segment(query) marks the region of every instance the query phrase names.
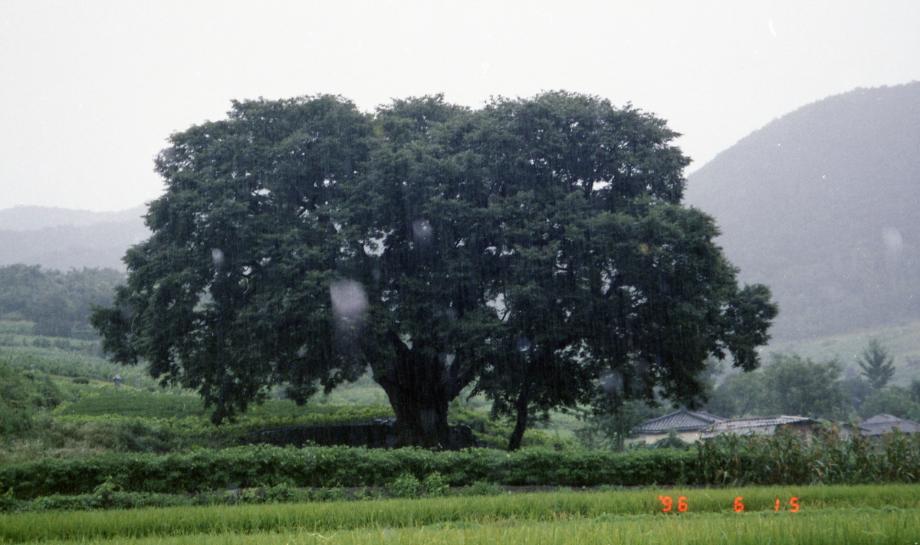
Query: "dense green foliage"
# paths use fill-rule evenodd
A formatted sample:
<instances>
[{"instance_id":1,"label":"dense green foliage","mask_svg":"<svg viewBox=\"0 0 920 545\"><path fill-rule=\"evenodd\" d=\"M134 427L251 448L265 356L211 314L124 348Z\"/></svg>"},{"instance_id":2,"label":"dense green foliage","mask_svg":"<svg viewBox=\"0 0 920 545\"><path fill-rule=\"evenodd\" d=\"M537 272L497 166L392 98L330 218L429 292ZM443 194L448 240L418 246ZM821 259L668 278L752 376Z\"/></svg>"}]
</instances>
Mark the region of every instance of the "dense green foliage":
<instances>
[{"instance_id":1,"label":"dense green foliage","mask_svg":"<svg viewBox=\"0 0 920 545\"><path fill-rule=\"evenodd\" d=\"M835 432L807 441L795 435L757 436L746 437L733 435L727 435L697 444L698 457L694 475L698 482L717 485L812 483L920 482L920 435L887 434L879 441L871 441L856 435L846 440L838 439Z\"/></svg>"},{"instance_id":2,"label":"dense green foliage","mask_svg":"<svg viewBox=\"0 0 920 545\"><path fill-rule=\"evenodd\" d=\"M511 485L555 485L580 486L606 484L629 486L677 483L698 485L843 483L892 481L913 482L920 480L920 437L896 436L887 437L880 446L858 439L843 441L831 437L807 442L788 436L756 438L730 437L702 444L696 451L657 449L614 453L609 451L526 449L511 454L497 450L475 449L451 452L434 452L417 449L378 450L342 447L275 448L262 446L198 451L157 456L146 454L109 454L71 459L49 459L12 464L0 468L0 482L18 498L31 498L56 494L88 494L110 479L123 491L164 493L209 491L234 486L271 486L285 483L300 487L383 486L408 473L420 481L437 472L453 487L483 481Z\"/></svg>"},{"instance_id":3,"label":"dense green foliage","mask_svg":"<svg viewBox=\"0 0 920 545\"><path fill-rule=\"evenodd\" d=\"M594 543L712 544L714 536L730 536L730 543L741 545L770 543L833 544L910 543L920 522L916 486L885 486L736 488L732 489L656 489L598 492L560 492L491 497L372 501L346 504L341 503L191 507L98 512L0 514L0 539L11 544L29 541L99 543L212 543L410 543L415 544L492 543ZM659 513L658 495L688 496L691 513L666 516ZM800 497L801 513L772 512L775 498ZM733 497L743 496L747 513L732 513Z\"/></svg>"},{"instance_id":4,"label":"dense green foliage","mask_svg":"<svg viewBox=\"0 0 920 545\"><path fill-rule=\"evenodd\" d=\"M87 494L111 477L123 490L151 492L195 492L225 488L229 485L252 486L292 483L297 486L383 486L408 472L422 479L437 471L453 486L482 481L513 485L564 485L579 486L603 484L636 485L679 482L686 479L696 456L691 452L660 450L620 454L603 451L559 451L544 449L527 449L511 454L498 450L476 449L448 452L436 452L411 448L388 450L345 447L308 447L303 449L256 446L160 455L138 454L108 454L71 459L47 459L6 465L0 469L0 483L11 488L16 497L29 498L54 494Z\"/></svg>"},{"instance_id":5,"label":"dense green foliage","mask_svg":"<svg viewBox=\"0 0 920 545\"><path fill-rule=\"evenodd\" d=\"M665 414L667 410L663 407L652 407L643 401L631 400L621 403L607 403L606 395L596 402L590 410L584 410L580 416L586 424L575 433L584 446L592 448L600 448L605 447L623 451L627 439L634 428L646 420Z\"/></svg>"},{"instance_id":6,"label":"dense green foliage","mask_svg":"<svg viewBox=\"0 0 920 545\"><path fill-rule=\"evenodd\" d=\"M874 391L869 394L859 407L859 415L865 419L880 414L889 414L897 417L920 422L920 401L909 389L893 386Z\"/></svg>"},{"instance_id":7,"label":"dense green foliage","mask_svg":"<svg viewBox=\"0 0 920 545\"><path fill-rule=\"evenodd\" d=\"M546 410L590 401L601 373L619 377L619 398L663 396L689 402L701 394L697 377L708 357L732 356L735 366L753 369L776 308L765 285L738 287L734 270L713 242L718 231L708 215L680 206L687 160L671 142L677 136L659 119L630 107L618 109L599 97L552 91L526 100L496 99L477 112L443 102L442 96L398 100L368 116L338 96L235 102L226 120L208 122L173 135L155 164L166 185L166 194L151 203L146 219L153 236L127 252L128 280L111 307L97 311L92 322L104 336L104 348L123 364L148 360L152 375L200 392L217 423L265 397L274 385L283 384L296 401L361 376L369 365L392 405L400 443L449 447L448 406L466 388L472 385L495 401L494 412L517 415L510 447L519 446L532 409Z\"/></svg>"},{"instance_id":8,"label":"dense green foliage","mask_svg":"<svg viewBox=\"0 0 920 545\"><path fill-rule=\"evenodd\" d=\"M10 366L0 359L0 436L21 432L30 428L32 424L32 418L35 412L40 409L53 407L62 401L62 394L53 383L43 376L21 371Z\"/></svg>"},{"instance_id":9,"label":"dense green foliage","mask_svg":"<svg viewBox=\"0 0 920 545\"><path fill-rule=\"evenodd\" d=\"M863 375L872 387L877 390L882 388L888 383L895 373L894 359L885 347L876 339L871 339L865 350L863 351L859 360L859 365Z\"/></svg>"},{"instance_id":10,"label":"dense green foliage","mask_svg":"<svg viewBox=\"0 0 920 545\"><path fill-rule=\"evenodd\" d=\"M760 370L749 373L730 374L711 394L706 408L711 412L724 417L739 416L788 414L831 419L845 419L850 412L849 401L841 381L841 366L835 361L816 362L793 354L773 354L770 363Z\"/></svg>"},{"instance_id":11,"label":"dense green foliage","mask_svg":"<svg viewBox=\"0 0 920 545\"><path fill-rule=\"evenodd\" d=\"M43 270L40 266L12 265L0 268L0 319L13 317L34 322L34 334L61 337L94 338L95 334L88 321L93 307L110 305L114 295L114 288L124 282L124 274L110 269L93 269L71 270L65 273L53 270Z\"/></svg>"},{"instance_id":12,"label":"dense green foliage","mask_svg":"<svg viewBox=\"0 0 920 545\"><path fill-rule=\"evenodd\" d=\"M841 364L836 360L817 362L792 354L773 354L770 363L756 372L729 374L712 392L706 406L711 413L726 417L786 414L845 421L851 419L868 418L881 413L891 414L898 417L917 420L920 416L920 395L916 400L910 389L897 386L878 387L888 381L877 381L876 386L859 375L841 379Z\"/></svg>"}]
</instances>

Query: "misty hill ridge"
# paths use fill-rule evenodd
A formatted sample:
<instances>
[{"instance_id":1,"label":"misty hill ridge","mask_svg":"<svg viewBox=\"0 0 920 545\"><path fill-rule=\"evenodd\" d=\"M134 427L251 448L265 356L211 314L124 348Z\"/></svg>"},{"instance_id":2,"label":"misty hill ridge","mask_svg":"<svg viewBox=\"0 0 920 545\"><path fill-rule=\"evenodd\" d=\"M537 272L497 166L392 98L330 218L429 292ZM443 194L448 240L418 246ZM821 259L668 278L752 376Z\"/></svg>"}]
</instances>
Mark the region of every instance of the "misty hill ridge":
<instances>
[{"instance_id":1,"label":"misty hill ridge","mask_svg":"<svg viewBox=\"0 0 920 545\"><path fill-rule=\"evenodd\" d=\"M27 231L53 227L73 226L77 227L93 225L103 223L113 223L136 220L146 213L146 207L142 205L127 210L104 212L99 212L52 207L36 206L18 206L0 210L0 231Z\"/></svg>"},{"instance_id":2,"label":"misty hill ridge","mask_svg":"<svg viewBox=\"0 0 920 545\"><path fill-rule=\"evenodd\" d=\"M68 270L72 268L99 267L124 270L124 264L120 261L129 247L147 238L149 234L141 216L146 208L142 206L116 212L96 212L45 207L24 206L0 210L0 266L17 263L36 264L59 270Z\"/></svg>"},{"instance_id":3,"label":"misty hill ridge","mask_svg":"<svg viewBox=\"0 0 920 545\"><path fill-rule=\"evenodd\" d=\"M688 178L687 202L715 215L723 235L719 239L731 261L740 267L742 280L770 284L781 307L774 333L777 338L801 338L848 331L858 328L901 323L920 317L920 82L897 86L855 90L807 105L766 125L723 152Z\"/></svg>"}]
</instances>

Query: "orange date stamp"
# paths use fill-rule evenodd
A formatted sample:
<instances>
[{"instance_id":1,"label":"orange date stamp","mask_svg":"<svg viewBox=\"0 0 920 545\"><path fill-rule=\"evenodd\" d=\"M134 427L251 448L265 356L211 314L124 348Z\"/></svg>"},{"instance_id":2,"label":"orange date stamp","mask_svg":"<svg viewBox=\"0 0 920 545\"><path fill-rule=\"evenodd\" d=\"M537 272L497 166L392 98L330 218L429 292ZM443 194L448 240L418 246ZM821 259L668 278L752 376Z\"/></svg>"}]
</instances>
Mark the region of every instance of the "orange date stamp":
<instances>
[{"instance_id":1,"label":"orange date stamp","mask_svg":"<svg viewBox=\"0 0 920 545\"><path fill-rule=\"evenodd\" d=\"M684 513L690 511L690 504L687 496L677 496L676 501L673 496L658 495L658 500L661 504L661 513ZM798 513L801 508L800 498L796 496L792 496L785 503L777 496L773 504L774 512L786 511L793 513ZM739 513L745 512L745 505L743 496L737 496L733 499L732 508L734 512Z\"/></svg>"}]
</instances>

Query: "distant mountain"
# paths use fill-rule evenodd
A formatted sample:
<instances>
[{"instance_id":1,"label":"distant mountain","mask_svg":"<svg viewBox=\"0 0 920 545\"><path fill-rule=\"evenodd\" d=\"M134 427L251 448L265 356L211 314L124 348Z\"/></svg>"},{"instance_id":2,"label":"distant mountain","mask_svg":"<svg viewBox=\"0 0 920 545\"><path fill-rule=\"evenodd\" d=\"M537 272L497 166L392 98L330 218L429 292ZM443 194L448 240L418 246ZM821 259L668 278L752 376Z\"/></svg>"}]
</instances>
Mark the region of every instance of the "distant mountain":
<instances>
[{"instance_id":1,"label":"distant mountain","mask_svg":"<svg viewBox=\"0 0 920 545\"><path fill-rule=\"evenodd\" d=\"M43 265L43 267L64 270L72 268L95 267L125 270L121 260L129 246L148 238L149 233L141 217L145 212L145 206L117 212L96 212L40 207L17 207L0 211L0 266L18 263Z\"/></svg>"},{"instance_id":2,"label":"distant mountain","mask_svg":"<svg viewBox=\"0 0 920 545\"><path fill-rule=\"evenodd\" d=\"M812 103L774 121L738 142L689 177L686 201L714 215L723 233L719 240L731 262L740 267L742 280L768 283L780 305L780 315L772 332L777 339L800 339L870 327L905 323L920 317L920 82L891 87L860 89Z\"/></svg>"},{"instance_id":3,"label":"distant mountain","mask_svg":"<svg viewBox=\"0 0 920 545\"><path fill-rule=\"evenodd\" d=\"M50 207L32 206L16 206L16 207L0 210L0 231L26 231L54 227L72 226L77 227L94 225L102 223L112 223L136 220L146 213L146 207L142 206L135 207L127 210L111 212L98 212Z\"/></svg>"}]
</instances>

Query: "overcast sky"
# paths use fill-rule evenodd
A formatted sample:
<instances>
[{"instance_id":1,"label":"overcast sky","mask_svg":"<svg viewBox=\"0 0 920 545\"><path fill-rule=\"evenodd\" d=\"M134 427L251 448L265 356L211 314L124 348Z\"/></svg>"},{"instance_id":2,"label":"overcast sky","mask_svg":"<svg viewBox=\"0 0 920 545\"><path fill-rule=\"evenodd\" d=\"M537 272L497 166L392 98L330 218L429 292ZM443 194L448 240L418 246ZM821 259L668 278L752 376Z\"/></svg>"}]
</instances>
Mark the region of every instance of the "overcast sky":
<instances>
[{"instance_id":1,"label":"overcast sky","mask_svg":"<svg viewBox=\"0 0 920 545\"><path fill-rule=\"evenodd\" d=\"M205 120L223 118L231 99L338 92L368 111L394 97L443 92L450 101L478 107L491 95L528 96L543 90L564 89L601 95L621 106L627 102L663 117L683 136L679 143L694 160L691 171L753 130L801 105L854 88L920 81L920 1L813 2L596 2L554 1L370 2L80 1L0 1L0 206L32 204L99 210L124 209L159 196L163 186L152 170L152 161L169 134Z\"/></svg>"}]
</instances>

